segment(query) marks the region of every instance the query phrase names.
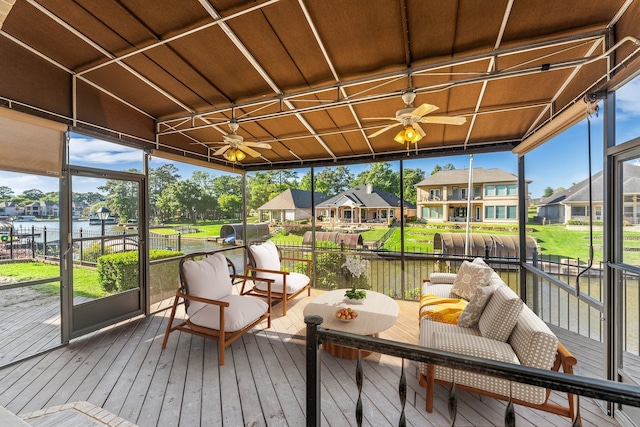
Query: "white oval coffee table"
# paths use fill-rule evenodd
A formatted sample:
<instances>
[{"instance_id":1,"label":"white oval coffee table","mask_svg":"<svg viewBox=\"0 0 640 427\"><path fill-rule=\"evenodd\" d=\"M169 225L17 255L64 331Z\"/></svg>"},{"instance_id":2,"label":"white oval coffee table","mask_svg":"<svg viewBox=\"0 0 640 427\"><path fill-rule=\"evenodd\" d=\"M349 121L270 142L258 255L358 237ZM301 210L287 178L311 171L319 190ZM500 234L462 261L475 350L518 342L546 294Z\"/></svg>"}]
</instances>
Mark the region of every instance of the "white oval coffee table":
<instances>
[{"instance_id":1,"label":"white oval coffee table","mask_svg":"<svg viewBox=\"0 0 640 427\"><path fill-rule=\"evenodd\" d=\"M323 318L322 327L352 333L377 337L379 333L388 329L394 325L398 317L399 307L396 301L385 295L374 291L366 290L367 295L362 304L350 304L346 302L344 294L347 289L340 289L323 293L310 301L303 311L303 316L318 315ZM330 354L336 357L347 359L357 359L357 349L323 342L323 348ZM350 307L358 313L358 317L353 321L345 322L334 316L340 307ZM363 352L364 358L371 352Z\"/></svg>"}]
</instances>

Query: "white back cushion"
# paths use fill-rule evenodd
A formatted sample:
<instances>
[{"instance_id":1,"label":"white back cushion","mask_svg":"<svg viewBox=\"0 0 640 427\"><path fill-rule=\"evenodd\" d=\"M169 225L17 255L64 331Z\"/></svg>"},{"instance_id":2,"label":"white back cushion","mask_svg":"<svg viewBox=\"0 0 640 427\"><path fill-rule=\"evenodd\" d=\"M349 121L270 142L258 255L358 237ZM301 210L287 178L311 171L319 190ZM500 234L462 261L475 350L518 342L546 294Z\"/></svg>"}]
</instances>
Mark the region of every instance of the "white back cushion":
<instances>
[{"instance_id":1,"label":"white back cushion","mask_svg":"<svg viewBox=\"0 0 640 427\"><path fill-rule=\"evenodd\" d=\"M256 267L262 269L280 271L281 269L280 260L277 248L273 242L268 241L258 245L251 245L249 248L256 264ZM259 278L264 276L258 274Z\"/></svg>"},{"instance_id":2,"label":"white back cushion","mask_svg":"<svg viewBox=\"0 0 640 427\"><path fill-rule=\"evenodd\" d=\"M221 254L217 253L198 261L190 260L183 263L183 268L184 276L186 280L189 294L195 296L201 297L209 299L220 300L232 293L232 286L227 259ZM188 314L194 313L208 304L200 302L191 301L187 310Z\"/></svg>"}]
</instances>

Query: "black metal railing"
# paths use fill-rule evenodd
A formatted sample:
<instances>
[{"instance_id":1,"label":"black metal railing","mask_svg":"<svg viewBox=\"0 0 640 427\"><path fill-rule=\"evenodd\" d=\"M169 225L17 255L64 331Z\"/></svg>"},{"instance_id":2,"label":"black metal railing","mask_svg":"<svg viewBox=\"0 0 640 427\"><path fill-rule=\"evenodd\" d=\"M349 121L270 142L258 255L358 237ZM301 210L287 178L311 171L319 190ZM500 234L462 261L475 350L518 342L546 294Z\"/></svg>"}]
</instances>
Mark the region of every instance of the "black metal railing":
<instances>
[{"instance_id":1,"label":"black metal railing","mask_svg":"<svg viewBox=\"0 0 640 427\"><path fill-rule=\"evenodd\" d=\"M322 416L320 344L325 342L383 354L401 358L403 366L405 360L437 365L459 370L471 371L512 381L546 388L553 390L630 406L640 407L640 387L611 381L568 374L452 353L394 341L327 329L319 327L324 320L319 316L306 316L305 321L307 326L306 345L306 406L307 426L320 426ZM363 371L359 356L355 375L359 393L355 411L357 424L362 425L364 409L361 396ZM399 382L399 402L402 409L400 413L399 425L405 425L406 382L403 369ZM505 420L514 420L513 406L507 405ZM573 425L580 425L580 408L578 399ZM455 418L455 402L449 402L451 419ZM452 395L456 399L455 384Z\"/></svg>"}]
</instances>

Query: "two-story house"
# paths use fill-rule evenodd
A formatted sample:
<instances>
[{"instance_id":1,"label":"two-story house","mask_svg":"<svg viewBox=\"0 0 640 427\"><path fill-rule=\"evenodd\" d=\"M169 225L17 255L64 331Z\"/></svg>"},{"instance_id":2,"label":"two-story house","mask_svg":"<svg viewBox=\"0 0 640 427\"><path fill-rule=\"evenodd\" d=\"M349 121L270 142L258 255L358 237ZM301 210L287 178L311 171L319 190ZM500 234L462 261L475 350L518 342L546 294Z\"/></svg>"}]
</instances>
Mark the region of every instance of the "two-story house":
<instances>
[{"instance_id":1,"label":"two-story house","mask_svg":"<svg viewBox=\"0 0 640 427\"><path fill-rule=\"evenodd\" d=\"M44 217L48 216L59 217L59 208L57 204L51 202L45 201L35 201L25 206L25 215L39 217Z\"/></svg>"},{"instance_id":2,"label":"two-story house","mask_svg":"<svg viewBox=\"0 0 640 427\"><path fill-rule=\"evenodd\" d=\"M490 169L474 168L471 175L472 183L469 195L469 182L470 174L468 169L456 170L444 170L436 173L416 184L417 192L417 216L419 220L440 222L445 221L466 221L469 202L471 197L471 220L477 222L518 222L518 182L517 175L495 168Z\"/></svg>"}]
</instances>

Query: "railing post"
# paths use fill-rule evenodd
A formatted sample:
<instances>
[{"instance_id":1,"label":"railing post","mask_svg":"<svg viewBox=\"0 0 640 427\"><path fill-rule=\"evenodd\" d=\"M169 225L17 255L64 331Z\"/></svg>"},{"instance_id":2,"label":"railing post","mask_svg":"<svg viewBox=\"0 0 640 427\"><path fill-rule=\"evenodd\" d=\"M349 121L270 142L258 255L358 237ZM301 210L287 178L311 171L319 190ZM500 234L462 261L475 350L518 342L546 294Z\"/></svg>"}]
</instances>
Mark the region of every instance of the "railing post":
<instances>
[{"instance_id":1,"label":"railing post","mask_svg":"<svg viewBox=\"0 0 640 427\"><path fill-rule=\"evenodd\" d=\"M10 259L13 259L14 240L13 228L13 224L10 228L9 232L10 252Z\"/></svg>"},{"instance_id":2,"label":"railing post","mask_svg":"<svg viewBox=\"0 0 640 427\"><path fill-rule=\"evenodd\" d=\"M32 225L31 230L31 250L32 254L31 258L34 259L35 259L36 246L35 235L35 226Z\"/></svg>"},{"instance_id":3,"label":"railing post","mask_svg":"<svg viewBox=\"0 0 640 427\"><path fill-rule=\"evenodd\" d=\"M178 251L181 251L181 233L178 233Z\"/></svg>"},{"instance_id":4,"label":"railing post","mask_svg":"<svg viewBox=\"0 0 640 427\"><path fill-rule=\"evenodd\" d=\"M306 316L304 320L307 326L306 345L306 425L309 427L321 426L321 385L319 351L319 342L317 332L318 326L324 321L321 316L314 315L310 316Z\"/></svg>"},{"instance_id":5,"label":"railing post","mask_svg":"<svg viewBox=\"0 0 640 427\"><path fill-rule=\"evenodd\" d=\"M539 279L538 275L533 275L533 310L536 315L539 315L539 300L541 296L540 293L539 283ZM534 267L539 268L538 263L538 255L537 248L534 248L532 252L532 262ZM523 271L525 270L520 270Z\"/></svg>"},{"instance_id":6,"label":"railing post","mask_svg":"<svg viewBox=\"0 0 640 427\"><path fill-rule=\"evenodd\" d=\"M43 228L43 249L44 259L47 260L47 228L45 225Z\"/></svg>"},{"instance_id":7,"label":"railing post","mask_svg":"<svg viewBox=\"0 0 640 427\"><path fill-rule=\"evenodd\" d=\"M82 240L83 236L83 231L82 226L79 230L79 236L80 240L79 253L80 253L79 260L81 267L83 264L83 253L84 241Z\"/></svg>"}]
</instances>

